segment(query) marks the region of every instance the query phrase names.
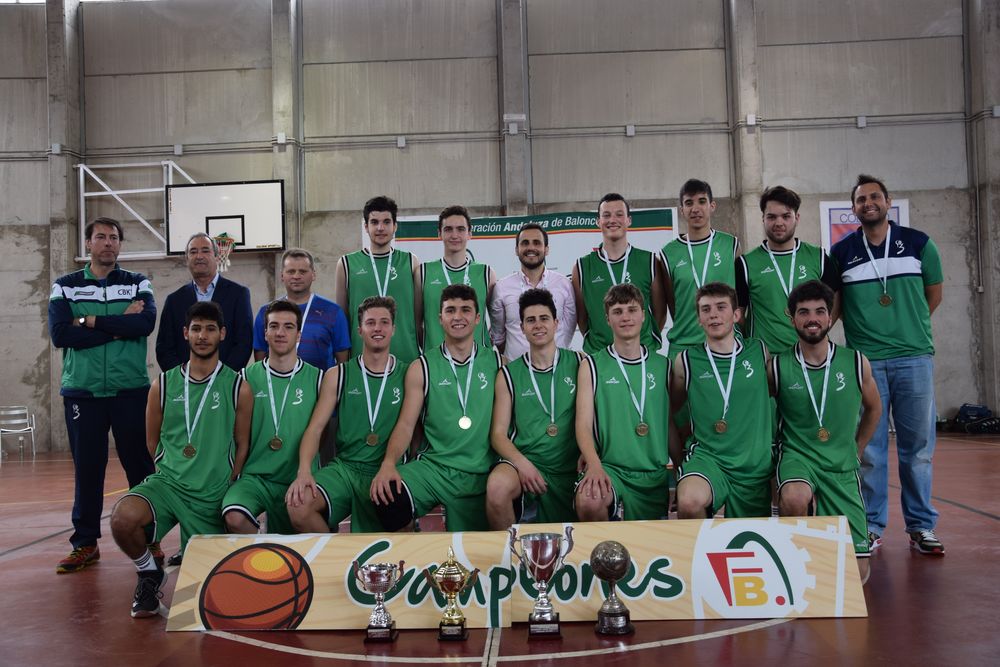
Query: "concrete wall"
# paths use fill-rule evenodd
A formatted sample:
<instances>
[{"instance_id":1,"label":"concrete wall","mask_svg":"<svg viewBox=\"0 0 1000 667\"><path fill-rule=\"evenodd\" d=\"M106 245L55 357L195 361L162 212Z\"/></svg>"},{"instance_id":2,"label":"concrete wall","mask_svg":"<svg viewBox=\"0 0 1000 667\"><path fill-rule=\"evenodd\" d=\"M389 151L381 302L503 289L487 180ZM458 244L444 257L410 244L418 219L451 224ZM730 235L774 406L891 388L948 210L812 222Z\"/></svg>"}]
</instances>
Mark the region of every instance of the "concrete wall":
<instances>
[{"instance_id":1,"label":"concrete wall","mask_svg":"<svg viewBox=\"0 0 1000 667\"><path fill-rule=\"evenodd\" d=\"M597 0L171 0L101 3L50 0L48 34L44 6L0 6L0 244L8 257L0 275L10 299L0 349L8 361L0 377L9 390L0 403L28 402L38 411L46 447L51 411L54 449L66 448L57 393L59 355L48 352L44 299L51 277L76 267L72 215L59 213L75 196L72 168L51 171L58 158L45 156L50 143L74 134L58 123L77 123L79 161L96 164L174 160L198 181L286 178L288 242L312 248L319 261L318 291L330 294L335 261L360 245L360 210L366 198L382 192L396 198L405 213L433 213L457 201L479 214L501 214L513 191L513 212L589 208L604 191L619 190L639 205L674 205L680 182L694 175L711 181L720 204L715 223L754 245L762 236L755 200L764 186L781 183L803 194L801 238L819 242L819 201L845 198L858 171L883 175L895 196L909 198L912 223L934 237L945 261L945 302L933 320L938 346L937 380L940 412L948 415L960 402L998 395L994 343L980 345L978 333L995 316L989 295L980 295L975 217L991 199L973 196L969 154L983 143L978 184L986 194L995 180L995 122L982 117L970 145L965 118L997 102L988 59L967 52L967 40L983 54L994 54L996 38L986 28L999 0L974 0L968 17L960 0L712 0L622 0L613 5ZM273 255L237 256L230 275L251 287L256 306L273 296L276 280ZM128 266L151 276L160 300L188 278L178 259L129 261ZM110 214L128 221L126 250L157 250L157 240L116 203L90 199L86 215ZM159 186L156 168L102 172L115 188ZM163 223L160 197L142 194L128 199L154 226ZM514 109L526 113L514 145L500 118ZM62 72L51 41L73 53L79 39L81 59ZM59 37L53 5L65 11L67 30ZM279 130L289 135L289 145L275 145ZM746 127L745 113L756 113L758 125Z\"/></svg>"}]
</instances>

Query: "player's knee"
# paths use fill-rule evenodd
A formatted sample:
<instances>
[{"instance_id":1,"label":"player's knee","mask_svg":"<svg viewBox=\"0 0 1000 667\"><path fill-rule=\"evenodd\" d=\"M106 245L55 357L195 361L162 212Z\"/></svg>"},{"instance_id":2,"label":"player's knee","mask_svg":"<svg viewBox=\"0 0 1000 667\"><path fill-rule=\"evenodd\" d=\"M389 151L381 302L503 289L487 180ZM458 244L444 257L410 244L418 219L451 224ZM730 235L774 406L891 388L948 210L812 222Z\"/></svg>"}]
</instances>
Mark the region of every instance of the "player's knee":
<instances>
[{"instance_id":1,"label":"player's knee","mask_svg":"<svg viewBox=\"0 0 1000 667\"><path fill-rule=\"evenodd\" d=\"M488 506L499 507L507 507L516 497L520 495L520 488L505 476L495 474L491 474L488 478L486 492L486 501Z\"/></svg>"},{"instance_id":2,"label":"player's knee","mask_svg":"<svg viewBox=\"0 0 1000 667\"><path fill-rule=\"evenodd\" d=\"M575 508L578 518L582 521L605 521L609 519L608 510L613 497L601 498L578 493L575 497Z\"/></svg>"},{"instance_id":3,"label":"player's knee","mask_svg":"<svg viewBox=\"0 0 1000 667\"><path fill-rule=\"evenodd\" d=\"M376 513L384 529L389 532L395 532L401 530L411 524L414 518L411 498L408 491L404 485L400 485L399 489L394 495L393 499L386 504L374 504Z\"/></svg>"},{"instance_id":4,"label":"player's knee","mask_svg":"<svg viewBox=\"0 0 1000 667\"><path fill-rule=\"evenodd\" d=\"M148 507L143 500L132 496L127 496L119 501L113 509L110 521L110 526L113 534L130 533L148 523L147 519Z\"/></svg>"},{"instance_id":5,"label":"player's knee","mask_svg":"<svg viewBox=\"0 0 1000 667\"><path fill-rule=\"evenodd\" d=\"M291 523L294 529L298 532L307 532L309 527L309 520L314 516L318 514L323 517L326 509L326 503L322 496L318 495L317 497L308 502L296 506L286 505L286 509Z\"/></svg>"},{"instance_id":6,"label":"player's knee","mask_svg":"<svg viewBox=\"0 0 1000 667\"><path fill-rule=\"evenodd\" d=\"M806 516L810 515L810 508L812 501L812 494L811 490L807 484L796 483L782 485L779 491L779 512L781 516Z\"/></svg>"},{"instance_id":7,"label":"player's knee","mask_svg":"<svg viewBox=\"0 0 1000 667\"><path fill-rule=\"evenodd\" d=\"M225 512L223 516L227 532L235 534L251 534L257 532L257 527L245 514L238 510L232 509Z\"/></svg>"}]
</instances>

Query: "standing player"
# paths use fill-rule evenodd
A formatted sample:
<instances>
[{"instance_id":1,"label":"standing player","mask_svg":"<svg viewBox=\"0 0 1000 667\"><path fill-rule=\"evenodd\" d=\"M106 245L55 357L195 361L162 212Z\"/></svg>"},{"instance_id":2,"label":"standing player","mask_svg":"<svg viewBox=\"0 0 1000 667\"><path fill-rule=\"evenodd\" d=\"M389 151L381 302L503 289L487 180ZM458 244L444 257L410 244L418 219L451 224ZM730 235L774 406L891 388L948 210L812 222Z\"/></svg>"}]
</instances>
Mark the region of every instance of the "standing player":
<instances>
[{"instance_id":1,"label":"standing player","mask_svg":"<svg viewBox=\"0 0 1000 667\"><path fill-rule=\"evenodd\" d=\"M584 359L579 368L575 431L584 469L575 494L575 510L581 521L659 519L667 516L668 488L668 412L662 408L668 403L669 360L643 345L641 339L646 311L642 295L635 285L619 284L610 289L604 298L606 320L613 335L613 343Z\"/></svg>"},{"instance_id":2,"label":"standing player","mask_svg":"<svg viewBox=\"0 0 1000 667\"><path fill-rule=\"evenodd\" d=\"M529 346L521 327L519 298L527 289L538 288L545 289L552 294L558 321L556 343L559 348L568 349L575 333L577 321L575 297L571 281L564 275L546 268L546 258L550 252L547 232L538 223L526 223L520 229L515 240L515 251L520 264L520 269L497 281L490 306L491 334L493 343L508 359L516 359L525 353Z\"/></svg>"},{"instance_id":3,"label":"standing player","mask_svg":"<svg viewBox=\"0 0 1000 667\"><path fill-rule=\"evenodd\" d=\"M314 411L323 379L323 371L303 361L296 352L302 325L302 313L297 304L284 300L276 300L266 307L264 315L266 323L265 335L269 353L265 359L256 362L243 371L243 377L253 393L254 401L250 451L241 477L227 491L222 503L222 514L229 533L255 534L260 529L259 514L267 512L267 533L289 534L294 531L285 505L285 491L295 478L299 463L300 441ZM312 465L317 465L313 452Z\"/></svg>"},{"instance_id":4,"label":"standing player","mask_svg":"<svg viewBox=\"0 0 1000 667\"><path fill-rule=\"evenodd\" d=\"M238 374L219 360L219 345L226 334L221 308L215 302L199 302L189 307L183 332L190 347L190 361L161 374L149 389L146 410L147 445L151 454L155 449L158 470L128 492L115 506L110 521L115 542L136 565L139 576L130 614L134 617L155 616L159 609L160 588L167 576L154 560L145 543L145 527L153 525L157 541L179 523L183 543L193 534L218 534L224 531L219 508L230 481L238 476L247 454L253 398L250 390Z\"/></svg>"},{"instance_id":5,"label":"standing player","mask_svg":"<svg viewBox=\"0 0 1000 667\"><path fill-rule=\"evenodd\" d=\"M683 453L679 436L671 442L671 457L679 469L677 492L678 517L683 519L710 518L724 505L727 518L769 517L771 493L769 481L773 474L771 410L766 371L767 353L763 343L752 338L742 339L735 336L735 326L740 319L735 290L724 283L708 283L697 290L698 319L707 339L701 346L685 350L675 358L671 383L671 405L675 413L689 403L691 436Z\"/></svg>"},{"instance_id":6,"label":"standing player","mask_svg":"<svg viewBox=\"0 0 1000 667\"><path fill-rule=\"evenodd\" d=\"M541 289L530 289L521 295L519 301L522 330L530 345L528 352L502 368L497 376L491 432L491 445L501 458L490 473L487 484L487 513L491 530L502 530L522 521L533 507L537 509L536 520L541 523L574 521L573 498L578 452L575 435L575 394L580 357L579 353L557 347L555 338L559 325L551 292Z\"/></svg>"},{"instance_id":7,"label":"standing player","mask_svg":"<svg viewBox=\"0 0 1000 667\"><path fill-rule=\"evenodd\" d=\"M361 354L327 373L316 409L303 437L300 449L298 475L286 494L289 515L296 530L300 532L329 532L350 515L352 533L375 532L383 530L370 498L372 481L385 455L386 446L402 406L406 366L389 353L397 308L392 297L375 297L366 298L358 308L363 346ZM356 416L351 419L340 419L336 435L337 457L318 471L314 470L313 463L320 444L320 437L328 415L339 408L342 414Z\"/></svg>"},{"instance_id":8,"label":"standing player","mask_svg":"<svg viewBox=\"0 0 1000 667\"><path fill-rule=\"evenodd\" d=\"M415 519L440 504L446 509L446 529L450 531L484 530L488 528L485 512L486 480L495 456L490 448L489 439L495 380L503 359L494 348L483 348L473 341L474 329L480 318L477 296L470 286L455 284L442 290L439 320L445 332L445 342L440 346L429 350L410 366L405 377L405 396L397 424L393 430L380 468L371 485L370 494L385 530L396 531L409 527ZM396 463L406 451L421 412L426 442L416 461L397 467Z\"/></svg>"},{"instance_id":9,"label":"standing player","mask_svg":"<svg viewBox=\"0 0 1000 667\"><path fill-rule=\"evenodd\" d=\"M712 228L711 218L717 206L709 183L691 178L683 184L679 196L679 211L687 226L687 231L665 245L662 252L666 267L665 273L672 283L673 307L671 314L673 322L668 334L670 356L675 356L684 350L700 346L705 339L705 334L699 323L699 315L695 306L697 290L707 283L720 282L735 287L735 260L739 253L738 240L733 236Z\"/></svg>"},{"instance_id":10,"label":"standing player","mask_svg":"<svg viewBox=\"0 0 1000 667\"><path fill-rule=\"evenodd\" d=\"M781 516L807 516L815 502L815 514L823 516L845 515L849 522L862 581L866 581L869 573L867 523L858 474L860 454L873 433L881 415L881 403L868 360L860 353L835 344L827 336L832 325L833 291L820 281L809 281L793 289L786 303L798 338L798 344L774 357L767 370L772 391L777 400L780 418L777 475L779 483L779 507ZM864 409L858 426L856 417L862 405Z\"/></svg>"},{"instance_id":11,"label":"standing player","mask_svg":"<svg viewBox=\"0 0 1000 667\"><path fill-rule=\"evenodd\" d=\"M369 237L370 248L344 255L337 266L335 300L350 318L352 354L360 354L362 345L357 318L357 308L364 299L370 296L390 296L396 301L399 316L392 342L392 353L402 362L407 364L419 356L417 333L422 327L421 317L422 309L420 289L416 289L419 279L420 263L410 252L395 249L392 244L398 225L396 203L388 197L378 196L367 201L363 210L365 230Z\"/></svg>"},{"instance_id":12,"label":"standing player","mask_svg":"<svg viewBox=\"0 0 1000 667\"><path fill-rule=\"evenodd\" d=\"M640 343L657 351L660 345L660 333L664 325L667 311L661 275L662 270L658 256L649 251L633 247L627 240L627 231L632 222L629 205L619 193L608 193L599 202L597 223L602 235L602 243L596 250L577 260L572 273L572 278L576 299L578 325L584 337L584 352L594 354L611 343L613 336L604 308L604 297L612 286L625 283L636 285L642 296L646 313L643 319Z\"/></svg>"},{"instance_id":13,"label":"standing player","mask_svg":"<svg viewBox=\"0 0 1000 667\"><path fill-rule=\"evenodd\" d=\"M423 349L430 349L441 344L445 337L435 310L439 304L441 291L447 286L453 284L470 285L476 292L480 314L485 312L491 299L496 279L495 273L488 265L473 261L468 257L467 246L472 234L470 217L465 207L457 205L444 209L439 215L438 231L444 247L444 253L441 261L425 263L420 268L420 286L422 293L423 311ZM490 346L490 332L484 315L476 326L475 339L477 344L486 347Z\"/></svg>"},{"instance_id":14,"label":"standing player","mask_svg":"<svg viewBox=\"0 0 1000 667\"><path fill-rule=\"evenodd\" d=\"M314 293L311 288L316 278L314 259L308 251L298 248L285 250L282 256L281 281L287 291L284 299L298 306L302 314L301 330L299 334L298 355L302 360L324 371L339 363L346 361L350 353L350 336L346 315L336 303ZM264 305L259 310L254 323L254 356L257 361L264 359L268 352L265 315L268 305Z\"/></svg>"},{"instance_id":15,"label":"standing player","mask_svg":"<svg viewBox=\"0 0 1000 667\"><path fill-rule=\"evenodd\" d=\"M871 176L861 174L852 193L853 211L862 226L832 247L831 254L841 273L843 288L838 294L847 345L862 352L869 359L882 402L882 416L873 438L864 450L861 475L872 549L878 548L888 519L888 420L890 409L895 426L903 515L911 547L925 554L944 555L944 547L935 532L938 513L931 503L932 461L936 442L933 364L934 345L930 317L941 301L943 277L939 253L933 241L925 233L890 222L888 216L892 201L883 182Z\"/></svg>"},{"instance_id":16,"label":"standing player","mask_svg":"<svg viewBox=\"0 0 1000 667\"><path fill-rule=\"evenodd\" d=\"M760 206L766 239L756 248L737 258L736 285L739 306L744 314L745 330L748 336L762 340L773 355L788 349L796 343L797 337L786 310L789 293L796 286L811 280L820 279L834 290L840 288L836 269L822 248L800 241L795 235L799 217L800 198L795 192L781 186L775 186L764 191L760 199Z\"/></svg>"}]
</instances>

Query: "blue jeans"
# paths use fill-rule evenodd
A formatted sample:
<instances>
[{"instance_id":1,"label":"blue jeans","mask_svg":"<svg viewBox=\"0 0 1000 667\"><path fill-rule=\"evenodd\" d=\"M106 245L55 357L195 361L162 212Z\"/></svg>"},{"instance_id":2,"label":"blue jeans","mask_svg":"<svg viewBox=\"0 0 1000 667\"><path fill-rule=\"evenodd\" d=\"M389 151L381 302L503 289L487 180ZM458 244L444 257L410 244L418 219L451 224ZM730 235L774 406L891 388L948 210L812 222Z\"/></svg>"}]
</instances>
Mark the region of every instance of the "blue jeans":
<instances>
[{"instance_id":1,"label":"blue jeans","mask_svg":"<svg viewBox=\"0 0 1000 667\"><path fill-rule=\"evenodd\" d=\"M888 487L888 422L891 411L896 433L902 511L907 532L935 529L938 514L931 503L932 461L936 440L935 427L936 417L932 355L870 361L882 403L882 416L873 437L864 450L861 462L862 490L867 512L869 531L882 535L887 525Z\"/></svg>"}]
</instances>

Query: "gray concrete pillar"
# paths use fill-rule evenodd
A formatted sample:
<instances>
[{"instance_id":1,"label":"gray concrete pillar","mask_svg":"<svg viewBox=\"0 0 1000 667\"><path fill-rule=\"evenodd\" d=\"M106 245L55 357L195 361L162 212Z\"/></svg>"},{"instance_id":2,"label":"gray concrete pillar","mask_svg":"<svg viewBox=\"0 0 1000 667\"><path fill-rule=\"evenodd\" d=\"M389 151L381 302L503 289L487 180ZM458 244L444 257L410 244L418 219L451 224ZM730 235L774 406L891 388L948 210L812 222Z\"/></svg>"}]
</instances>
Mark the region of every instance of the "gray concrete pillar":
<instances>
[{"instance_id":1,"label":"gray concrete pillar","mask_svg":"<svg viewBox=\"0 0 1000 667\"><path fill-rule=\"evenodd\" d=\"M530 126L528 114L527 43L524 0L497 0L499 80L499 94L501 119L504 130L501 151L501 193L504 210L507 215L526 215L532 202L531 187L531 151L527 133ZM516 123L517 134L509 132Z\"/></svg>"},{"instance_id":2,"label":"gray concrete pillar","mask_svg":"<svg viewBox=\"0 0 1000 667\"><path fill-rule=\"evenodd\" d=\"M293 0L272 0L271 6L272 18L271 43L272 71L272 111L274 138L273 143L272 178L284 180L286 236L285 241L287 245L301 246L301 220L299 206L299 185L300 137L298 95L299 68L298 47L299 43L298 24L298 4ZM278 142L281 135L285 137L285 143Z\"/></svg>"}]
</instances>

